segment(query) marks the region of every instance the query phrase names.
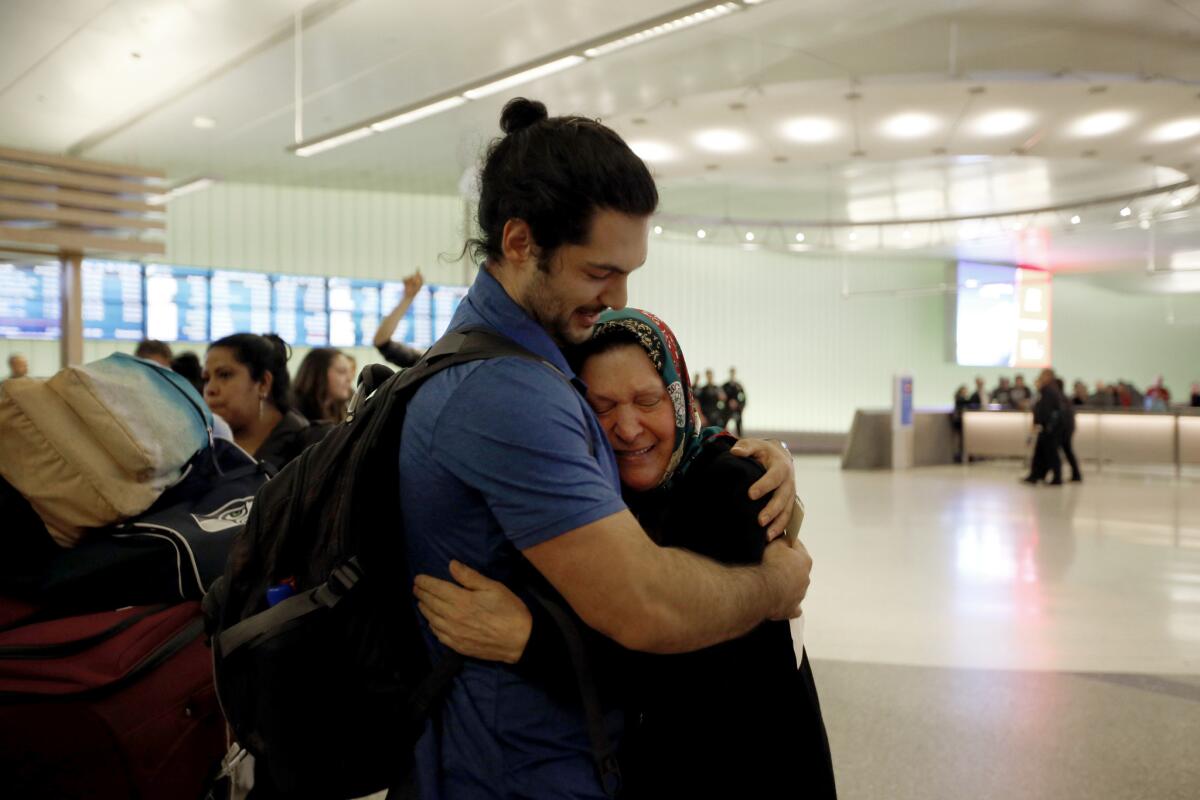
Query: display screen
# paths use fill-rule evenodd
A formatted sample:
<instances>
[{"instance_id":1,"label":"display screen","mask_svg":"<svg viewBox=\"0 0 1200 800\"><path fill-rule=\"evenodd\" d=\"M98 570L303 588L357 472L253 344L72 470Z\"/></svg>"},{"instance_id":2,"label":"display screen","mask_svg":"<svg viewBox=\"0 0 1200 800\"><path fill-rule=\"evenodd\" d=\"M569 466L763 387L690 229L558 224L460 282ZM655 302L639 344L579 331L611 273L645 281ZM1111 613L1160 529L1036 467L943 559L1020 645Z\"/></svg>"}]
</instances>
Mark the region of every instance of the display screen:
<instances>
[{"instance_id":1,"label":"display screen","mask_svg":"<svg viewBox=\"0 0 1200 800\"><path fill-rule=\"evenodd\" d=\"M125 262L84 260L82 267L82 314L83 334L85 339L102 339L139 340L143 338L144 316L142 264Z\"/></svg>"},{"instance_id":2,"label":"display screen","mask_svg":"<svg viewBox=\"0 0 1200 800\"><path fill-rule=\"evenodd\" d=\"M212 273L210 287L211 317L210 324L212 341L236 333L248 332L261 334L272 331L271 307L272 303L271 279L267 274L218 270Z\"/></svg>"},{"instance_id":3,"label":"display screen","mask_svg":"<svg viewBox=\"0 0 1200 800\"><path fill-rule=\"evenodd\" d=\"M322 277L281 275L274 278L273 289L274 332L293 346L323 347L329 344L329 320L326 302L326 279Z\"/></svg>"},{"instance_id":4,"label":"display screen","mask_svg":"<svg viewBox=\"0 0 1200 800\"><path fill-rule=\"evenodd\" d=\"M468 292L468 287L428 285L420 290L406 315L399 323L392 337L394 341L401 342L421 350L426 349L446 331L459 304ZM404 287L402 282L383 282L381 295L383 316L388 313L403 299Z\"/></svg>"},{"instance_id":5,"label":"display screen","mask_svg":"<svg viewBox=\"0 0 1200 800\"><path fill-rule=\"evenodd\" d=\"M164 341L209 342L209 305L210 271L205 269L151 264L145 267L146 325L147 338Z\"/></svg>"},{"instance_id":6,"label":"display screen","mask_svg":"<svg viewBox=\"0 0 1200 800\"><path fill-rule=\"evenodd\" d=\"M433 291L433 339L435 340L441 337L447 329L458 306L466 295L468 291L467 287L455 286L434 286Z\"/></svg>"},{"instance_id":7,"label":"display screen","mask_svg":"<svg viewBox=\"0 0 1200 800\"><path fill-rule=\"evenodd\" d=\"M961 365L1029 368L1049 366L1051 359L1051 297L1050 274L1044 271L1006 266L959 262L957 271L956 337L956 361Z\"/></svg>"},{"instance_id":8,"label":"display screen","mask_svg":"<svg viewBox=\"0 0 1200 800\"><path fill-rule=\"evenodd\" d=\"M0 338L33 339L58 339L61 332L60 266L56 264L36 265L30 264L0 263Z\"/></svg>"},{"instance_id":9,"label":"display screen","mask_svg":"<svg viewBox=\"0 0 1200 800\"><path fill-rule=\"evenodd\" d=\"M381 317L381 283L377 281L359 280L343 278L329 278L328 283L329 333L330 344L335 347L371 346Z\"/></svg>"}]
</instances>

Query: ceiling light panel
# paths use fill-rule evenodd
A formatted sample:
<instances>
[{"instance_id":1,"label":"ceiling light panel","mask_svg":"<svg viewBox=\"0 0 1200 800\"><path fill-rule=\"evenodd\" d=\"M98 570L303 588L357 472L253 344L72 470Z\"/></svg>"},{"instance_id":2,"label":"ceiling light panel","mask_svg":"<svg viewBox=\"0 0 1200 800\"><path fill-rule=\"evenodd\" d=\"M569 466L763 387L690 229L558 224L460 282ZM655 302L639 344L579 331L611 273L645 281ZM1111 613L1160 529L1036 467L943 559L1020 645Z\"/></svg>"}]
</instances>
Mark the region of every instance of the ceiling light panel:
<instances>
[{"instance_id":1,"label":"ceiling light panel","mask_svg":"<svg viewBox=\"0 0 1200 800\"><path fill-rule=\"evenodd\" d=\"M883 134L892 138L903 139L914 139L929 135L940 128L941 124L937 117L921 112L905 112L891 117L883 122L880 128Z\"/></svg>"},{"instance_id":2,"label":"ceiling light panel","mask_svg":"<svg viewBox=\"0 0 1200 800\"><path fill-rule=\"evenodd\" d=\"M1109 135L1117 132L1127 127L1133 122L1134 116L1131 112L1120 110L1110 110L1089 115L1079 119L1069 127L1069 132L1073 135L1079 137L1095 137Z\"/></svg>"},{"instance_id":3,"label":"ceiling light panel","mask_svg":"<svg viewBox=\"0 0 1200 800\"><path fill-rule=\"evenodd\" d=\"M370 128L365 127L352 130L296 149L295 154L302 157L309 157L345 144L363 139L374 134Z\"/></svg>"},{"instance_id":4,"label":"ceiling light panel","mask_svg":"<svg viewBox=\"0 0 1200 800\"><path fill-rule=\"evenodd\" d=\"M462 105L468 101L459 95L425 105L396 115L387 119L371 124L370 128L377 132L387 131Z\"/></svg>"},{"instance_id":5,"label":"ceiling light panel","mask_svg":"<svg viewBox=\"0 0 1200 800\"><path fill-rule=\"evenodd\" d=\"M1006 109L989 112L977 117L970 127L972 131L978 135L987 137L1010 135L1026 129L1032 124L1034 118L1033 114L1027 111L1016 109Z\"/></svg>"},{"instance_id":6,"label":"ceiling light panel","mask_svg":"<svg viewBox=\"0 0 1200 800\"><path fill-rule=\"evenodd\" d=\"M463 96L469 99L474 100L489 96L506 90L565 70L584 62L585 58L578 55L570 55L520 72L462 92Z\"/></svg>"},{"instance_id":7,"label":"ceiling light panel","mask_svg":"<svg viewBox=\"0 0 1200 800\"><path fill-rule=\"evenodd\" d=\"M1200 118L1187 118L1173 121L1157 127L1150 135L1150 140L1156 142L1172 142L1195 137L1200 135Z\"/></svg>"},{"instance_id":8,"label":"ceiling light panel","mask_svg":"<svg viewBox=\"0 0 1200 800\"><path fill-rule=\"evenodd\" d=\"M825 117L814 117L810 116L793 119L786 122L781 129L781 133L785 138L799 143L812 144L825 142L835 139L841 131L841 126L833 120Z\"/></svg>"},{"instance_id":9,"label":"ceiling light panel","mask_svg":"<svg viewBox=\"0 0 1200 800\"><path fill-rule=\"evenodd\" d=\"M723 17L740 9L738 3L726 2L674 19L667 21L584 50L584 55L591 59L601 56L672 33Z\"/></svg>"},{"instance_id":10,"label":"ceiling light panel","mask_svg":"<svg viewBox=\"0 0 1200 800\"><path fill-rule=\"evenodd\" d=\"M696 146L706 151L716 153L732 153L746 150L749 146L749 140L746 135L738 131L730 129L709 129L698 133L693 137L693 141Z\"/></svg>"},{"instance_id":11,"label":"ceiling light panel","mask_svg":"<svg viewBox=\"0 0 1200 800\"><path fill-rule=\"evenodd\" d=\"M675 148L668 144L662 142L650 140L635 140L627 143L633 152L644 161L654 163L670 162L676 159L678 154Z\"/></svg>"}]
</instances>

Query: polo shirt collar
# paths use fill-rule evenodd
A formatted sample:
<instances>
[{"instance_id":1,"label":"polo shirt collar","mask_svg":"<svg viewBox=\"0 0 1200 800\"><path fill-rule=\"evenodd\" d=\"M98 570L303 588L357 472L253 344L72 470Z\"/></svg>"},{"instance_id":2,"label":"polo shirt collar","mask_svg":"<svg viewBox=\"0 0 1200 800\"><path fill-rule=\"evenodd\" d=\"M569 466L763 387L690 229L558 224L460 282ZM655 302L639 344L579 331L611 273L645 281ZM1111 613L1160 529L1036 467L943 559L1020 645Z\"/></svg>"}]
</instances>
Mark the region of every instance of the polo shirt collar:
<instances>
[{"instance_id":1,"label":"polo shirt collar","mask_svg":"<svg viewBox=\"0 0 1200 800\"><path fill-rule=\"evenodd\" d=\"M467 294L466 301L485 324L551 363L566 375L578 389L583 387L557 344L541 325L532 319L507 293L502 284L482 265L474 282Z\"/></svg>"}]
</instances>

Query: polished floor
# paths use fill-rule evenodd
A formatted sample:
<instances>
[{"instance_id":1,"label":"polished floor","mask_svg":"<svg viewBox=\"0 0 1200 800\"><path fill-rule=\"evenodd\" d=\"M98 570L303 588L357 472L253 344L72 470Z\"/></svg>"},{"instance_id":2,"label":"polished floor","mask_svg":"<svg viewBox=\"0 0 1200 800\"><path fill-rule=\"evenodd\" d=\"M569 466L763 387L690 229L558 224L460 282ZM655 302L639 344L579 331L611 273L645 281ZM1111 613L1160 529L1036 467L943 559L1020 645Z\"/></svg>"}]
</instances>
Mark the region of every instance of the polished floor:
<instances>
[{"instance_id":1,"label":"polished floor","mask_svg":"<svg viewBox=\"0 0 1200 800\"><path fill-rule=\"evenodd\" d=\"M1200 477L1148 471L1086 471L1084 484L1032 488L1018 483L1019 466L1005 462L889 472L842 472L835 459L803 458L797 461L798 484L808 510L802 535L814 558L813 582L805 606L804 637L819 685L842 797L849 800L957 798L1200 798Z\"/></svg>"}]
</instances>

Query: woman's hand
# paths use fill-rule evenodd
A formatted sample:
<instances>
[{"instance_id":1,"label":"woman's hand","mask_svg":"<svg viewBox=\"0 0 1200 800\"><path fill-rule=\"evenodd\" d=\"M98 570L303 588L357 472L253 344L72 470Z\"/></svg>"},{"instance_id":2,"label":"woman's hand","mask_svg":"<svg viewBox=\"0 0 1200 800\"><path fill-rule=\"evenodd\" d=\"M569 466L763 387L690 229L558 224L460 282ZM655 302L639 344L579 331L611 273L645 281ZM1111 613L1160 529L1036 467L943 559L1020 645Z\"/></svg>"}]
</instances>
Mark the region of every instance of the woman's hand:
<instances>
[{"instance_id":1,"label":"woman's hand","mask_svg":"<svg viewBox=\"0 0 1200 800\"><path fill-rule=\"evenodd\" d=\"M412 275L408 276L403 279L404 291L404 299L411 300L415 298L424 284L424 280L419 268L418 271Z\"/></svg>"},{"instance_id":2,"label":"woman's hand","mask_svg":"<svg viewBox=\"0 0 1200 800\"><path fill-rule=\"evenodd\" d=\"M759 439L740 439L732 449L734 455L752 458L766 469L766 474L750 487L749 498L755 500L771 492L770 498L759 517L759 524L768 528L768 541L772 541L784 532L791 515L796 494L793 456L781 442Z\"/></svg>"},{"instance_id":3,"label":"woman's hand","mask_svg":"<svg viewBox=\"0 0 1200 800\"><path fill-rule=\"evenodd\" d=\"M519 660L528 642L532 629L532 616L523 602L505 586L456 561L450 561L450 574L457 584L420 574L415 578L414 591L420 611L429 623L436 638L444 645L464 656L512 664Z\"/></svg>"}]
</instances>

